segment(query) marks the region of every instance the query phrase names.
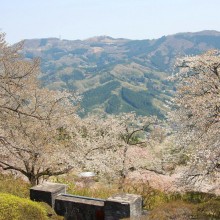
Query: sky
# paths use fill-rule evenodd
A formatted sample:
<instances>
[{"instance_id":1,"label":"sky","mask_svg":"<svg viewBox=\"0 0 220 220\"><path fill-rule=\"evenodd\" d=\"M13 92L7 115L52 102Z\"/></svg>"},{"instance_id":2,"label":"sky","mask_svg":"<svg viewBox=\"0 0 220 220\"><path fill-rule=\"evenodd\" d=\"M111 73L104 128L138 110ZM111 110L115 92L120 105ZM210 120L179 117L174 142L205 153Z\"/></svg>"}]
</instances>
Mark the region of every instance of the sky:
<instances>
[{"instance_id":1,"label":"sky","mask_svg":"<svg viewBox=\"0 0 220 220\"><path fill-rule=\"evenodd\" d=\"M117 38L140 39L152 39L161 37L165 35L174 34L180 32L193 32L205 30L215 30L220 31L220 0L0 0L0 12L1 16L0 23L0 31L6 33L6 40L11 44L24 39L55 37L68 40L85 39L96 36L105 35Z\"/></svg>"}]
</instances>

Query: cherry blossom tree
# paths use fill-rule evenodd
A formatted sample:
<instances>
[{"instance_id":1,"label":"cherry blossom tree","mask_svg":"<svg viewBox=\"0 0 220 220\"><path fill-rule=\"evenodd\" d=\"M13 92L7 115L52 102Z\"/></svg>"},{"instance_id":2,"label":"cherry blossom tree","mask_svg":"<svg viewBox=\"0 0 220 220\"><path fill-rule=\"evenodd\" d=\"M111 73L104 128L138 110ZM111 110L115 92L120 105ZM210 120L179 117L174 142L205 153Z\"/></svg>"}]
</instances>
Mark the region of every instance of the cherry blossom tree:
<instances>
[{"instance_id":1,"label":"cherry blossom tree","mask_svg":"<svg viewBox=\"0 0 220 220\"><path fill-rule=\"evenodd\" d=\"M20 173L26 176L32 185L36 185L43 176L50 176L59 175L67 172L74 166L73 161L76 162L73 158L74 154L69 152L74 152L74 145L72 141L72 135L75 131L73 125L77 123L78 118L76 114L76 106L73 105L78 101L78 97L65 91L52 91L46 88L42 88L39 83L37 78L39 73L39 60L26 60L21 56L20 51L22 48L22 43L12 46L8 46L4 39L4 34L0 34L0 39L0 167L4 170L12 170ZM63 138L63 129L68 133L68 137Z\"/></svg>"},{"instance_id":2,"label":"cherry blossom tree","mask_svg":"<svg viewBox=\"0 0 220 220\"><path fill-rule=\"evenodd\" d=\"M174 111L170 114L171 118L172 124L176 132L176 141L180 150L188 159L188 168L184 178L188 183L193 184L209 179L215 181L219 178L220 164L220 52L216 50L212 50L201 55L185 57L177 60L178 73L174 77L177 82L177 91L174 100Z\"/></svg>"},{"instance_id":3,"label":"cherry blossom tree","mask_svg":"<svg viewBox=\"0 0 220 220\"><path fill-rule=\"evenodd\" d=\"M110 115L104 116L90 115L89 117L82 119L81 127L78 128L82 138L76 142L82 145L81 150L82 148L84 159L84 169L88 170L92 170L109 179L109 181L116 180L120 180L122 185L129 171L140 169L143 164L139 160L142 158L136 158L130 153L132 149L138 146L144 148L157 145L158 143L163 141L165 134L164 130L156 117L137 116L134 112L129 113L125 113L118 115ZM158 172L156 169L150 171Z\"/></svg>"}]
</instances>

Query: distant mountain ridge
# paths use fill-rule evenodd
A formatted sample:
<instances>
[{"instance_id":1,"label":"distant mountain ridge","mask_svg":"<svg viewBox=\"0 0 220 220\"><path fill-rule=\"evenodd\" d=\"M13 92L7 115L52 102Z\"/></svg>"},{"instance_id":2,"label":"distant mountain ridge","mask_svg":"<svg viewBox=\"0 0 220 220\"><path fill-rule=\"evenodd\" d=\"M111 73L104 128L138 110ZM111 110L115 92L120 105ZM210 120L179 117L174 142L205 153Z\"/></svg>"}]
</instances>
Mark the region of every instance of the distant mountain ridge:
<instances>
[{"instance_id":1,"label":"distant mountain ridge","mask_svg":"<svg viewBox=\"0 0 220 220\"><path fill-rule=\"evenodd\" d=\"M102 36L94 37L84 40L61 40L57 38L33 39L25 40L24 49L24 54L26 58L40 57L42 70L41 79L44 85L53 89L61 89L66 88L72 90L78 90L84 97L81 104L84 109L83 116L89 112L106 112L112 114L117 114L121 112L135 111L139 114L144 115L154 114L163 117L167 110L166 103L172 95L173 91L172 84L167 79L171 72L175 58L179 56L199 54L210 49L220 49L220 32L207 30L193 33L190 32L164 36L158 39L148 40L132 40L121 38L116 39L108 36Z\"/></svg>"}]
</instances>

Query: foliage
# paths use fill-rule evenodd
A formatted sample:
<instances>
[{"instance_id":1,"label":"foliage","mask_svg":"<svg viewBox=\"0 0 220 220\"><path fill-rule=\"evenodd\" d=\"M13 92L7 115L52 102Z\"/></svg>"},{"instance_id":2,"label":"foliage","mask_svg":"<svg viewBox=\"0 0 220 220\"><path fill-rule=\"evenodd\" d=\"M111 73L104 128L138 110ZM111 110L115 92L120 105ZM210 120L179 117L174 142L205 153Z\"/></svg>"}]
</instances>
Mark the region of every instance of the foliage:
<instances>
[{"instance_id":1,"label":"foliage","mask_svg":"<svg viewBox=\"0 0 220 220\"><path fill-rule=\"evenodd\" d=\"M3 220L9 219L18 220L27 220L31 219L38 220L46 220L48 219L46 210L39 204L35 202L31 201L27 199L21 198L8 194L0 193L0 219Z\"/></svg>"}]
</instances>

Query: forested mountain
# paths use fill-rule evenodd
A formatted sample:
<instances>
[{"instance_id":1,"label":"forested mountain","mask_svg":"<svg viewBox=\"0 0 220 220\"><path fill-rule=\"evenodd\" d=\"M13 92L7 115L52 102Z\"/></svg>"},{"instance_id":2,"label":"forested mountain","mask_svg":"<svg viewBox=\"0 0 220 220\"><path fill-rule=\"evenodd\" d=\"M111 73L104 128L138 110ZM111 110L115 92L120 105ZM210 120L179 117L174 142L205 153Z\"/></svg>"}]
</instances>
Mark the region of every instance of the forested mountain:
<instances>
[{"instance_id":1,"label":"forested mountain","mask_svg":"<svg viewBox=\"0 0 220 220\"><path fill-rule=\"evenodd\" d=\"M146 115L154 114L163 117L166 110L166 103L172 95L173 91L173 84L166 79L172 72L172 68L175 58L186 55L194 55L213 48L220 49L220 32L214 31L202 31L194 33L179 33L174 35L164 36L158 39L148 40L132 40L120 38L116 39L106 36L95 37L84 40L62 40L57 38L35 39L25 40L24 49L24 54L26 58L40 57L42 70L41 79L44 85L52 89L61 89L65 88L79 91L83 96L81 105L84 110L81 114L84 115L91 111L115 114L122 112L136 111L137 114Z\"/></svg>"}]
</instances>

